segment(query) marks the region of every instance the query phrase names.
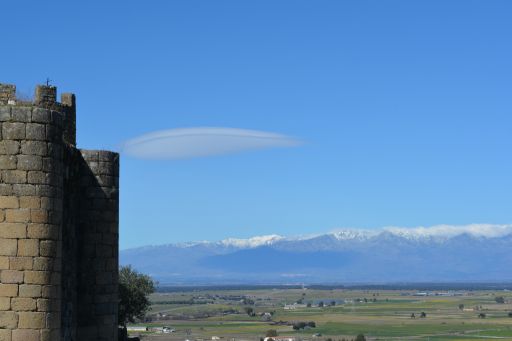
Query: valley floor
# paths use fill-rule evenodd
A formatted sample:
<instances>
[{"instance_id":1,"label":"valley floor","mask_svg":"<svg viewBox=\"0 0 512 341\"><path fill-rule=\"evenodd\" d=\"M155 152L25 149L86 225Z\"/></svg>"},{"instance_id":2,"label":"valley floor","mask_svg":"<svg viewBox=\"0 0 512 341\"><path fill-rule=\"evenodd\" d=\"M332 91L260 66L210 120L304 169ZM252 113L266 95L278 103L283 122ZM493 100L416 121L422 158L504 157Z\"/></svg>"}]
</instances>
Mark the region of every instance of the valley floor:
<instances>
[{"instance_id":1,"label":"valley floor","mask_svg":"<svg viewBox=\"0 0 512 341\"><path fill-rule=\"evenodd\" d=\"M325 341L352 340L359 334L364 334L367 340L512 340L512 293L507 291L457 291L451 292L391 290L360 290L266 289L262 290L225 290L158 293L151 297L153 305L147 322L136 324L148 328L148 332L132 332L131 335L141 335L143 340L188 340L192 341L221 340L229 341L240 340L259 341L270 330L275 330L279 336L275 340L286 337L295 340ZM292 326L301 322L314 322L315 327L296 330ZM162 333L162 327L169 327L169 333Z\"/></svg>"}]
</instances>

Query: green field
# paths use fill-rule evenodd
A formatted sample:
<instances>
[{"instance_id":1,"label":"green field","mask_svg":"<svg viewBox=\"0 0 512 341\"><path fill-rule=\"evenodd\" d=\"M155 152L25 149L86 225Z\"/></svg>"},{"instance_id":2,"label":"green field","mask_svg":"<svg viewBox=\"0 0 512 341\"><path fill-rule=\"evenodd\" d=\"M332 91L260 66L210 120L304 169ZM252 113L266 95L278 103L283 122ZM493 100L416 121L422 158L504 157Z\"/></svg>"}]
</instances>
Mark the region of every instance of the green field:
<instances>
[{"instance_id":1,"label":"green field","mask_svg":"<svg viewBox=\"0 0 512 341\"><path fill-rule=\"evenodd\" d=\"M143 333L143 338L149 340L211 340L213 335L228 340L260 340L270 328L276 330L280 336L291 336L298 340L350 340L360 333L364 334L368 340L512 340L512 318L508 316L512 309L512 293L501 291L460 291L428 296L416 296L417 291L395 290L356 290L336 289L332 290L302 289L264 289L258 290L226 290L159 293L150 296L153 305L146 322L136 325L149 327L151 332ZM314 321L317 327L303 330L293 330L292 323ZM173 333L167 334L159 333L158 327L169 326L177 330ZM290 305L300 301L304 305L285 310L285 305ZM497 303L495 299L498 295L504 297L506 303ZM252 309L256 316L249 316L246 309ZM272 317L260 316L268 312ZM337 305L329 306L333 300ZM319 302L325 302L321 308ZM426 316L421 318L422 311ZM415 318L410 317L414 312Z\"/></svg>"}]
</instances>

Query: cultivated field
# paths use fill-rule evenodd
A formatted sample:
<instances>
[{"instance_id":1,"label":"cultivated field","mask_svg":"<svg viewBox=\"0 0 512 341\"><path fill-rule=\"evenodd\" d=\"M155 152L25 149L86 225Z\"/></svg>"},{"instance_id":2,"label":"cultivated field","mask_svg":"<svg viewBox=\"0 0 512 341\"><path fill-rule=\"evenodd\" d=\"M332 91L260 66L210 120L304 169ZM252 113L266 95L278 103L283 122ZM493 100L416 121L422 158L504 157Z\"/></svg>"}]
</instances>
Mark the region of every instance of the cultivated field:
<instances>
[{"instance_id":1,"label":"cultivated field","mask_svg":"<svg viewBox=\"0 0 512 341\"><path fill-rule=\"evenodd\" d=\"M149 327L150 332L135 332L130 335L141 335L144 340L212 340L218 337L227 341L238 340L260 340L270 328L276 330L279 336L289 336L299 340L352 340L360 332L370 340L512 340L512 317L508 317L512 309L512 291L437 291L395 290L352 290L340 289L328 290L306 289L263 289L258 290L224 290L171 292L154 294L151 298L153 305L149 317L150 322L136 324ZM294 330L293 323L314 321L317 327ZM161 333L163 325L176 329L171 333ZM502 296L505 303L497 303Z\"/></svg>"}]
</instances>

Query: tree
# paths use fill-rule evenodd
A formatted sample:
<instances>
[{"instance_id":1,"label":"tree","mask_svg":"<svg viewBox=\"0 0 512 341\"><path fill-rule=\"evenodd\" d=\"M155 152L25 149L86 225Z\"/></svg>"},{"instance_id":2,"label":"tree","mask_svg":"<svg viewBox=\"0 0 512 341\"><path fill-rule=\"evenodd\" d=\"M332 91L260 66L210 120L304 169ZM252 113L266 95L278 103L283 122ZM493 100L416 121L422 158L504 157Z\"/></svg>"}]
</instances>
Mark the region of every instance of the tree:
<instances>
[{"instance_id":1,"label":"tree","mask_svg":"<svg viewBox=\"0 0 512 341\"><path fill-rule=\"evenodd\" d=\"M129 265L120 267L119 272L119 323L124 326L125 326L127 322L135 322L135 318L143 318L145 314L150 308L150 303L147 296L154 292L156 284L149 276L138 272Z\"/></svg>"},{"instance_id":2,"label":"tree","mask_svg":"<svg viewBox=\"0 0 512 341\"><path fill-rule=\"evenodd\" d=\"M459 304L458 308L460 308L458 309L462 311L464 308L464 304Z\"/></svg>"},{"instance_id":3,"label":"tree","mask_svg":"<svg viewBox=\"0 0 512 341\"><path fill-rule=\"evenodd\" d=\"M362 334L358 334L355 340L356 341L366 341L366 339L364 335Z\"/></svg>"},{"instance_id":4,"label":"tree","mask_svg":"<svg viewBox=\"0 0 512 341\"><path fill-rule=\"evenodd\" d=\"M244 310L245 311L247 315L252 316L253 316L254 312L254 309L251 307L245 307Z\"/></svg>"},{"instance_id":5,"label":"tree","mask_svg":"<svg viewBox=\"0 0 512 341\"><path fill-rule=\"evenodd\" d=\"M276 330L272 329L271 330L267 330L266 335L266 337L274 337L278 336L278 334Z\"/></svg>"},{"instance_id":6,"label":"tree","mask_svg":"<svg viewBox=\"0 0 512 341\"><path fill-rule=\"evenodd\" d=\"M509 318L512 318L512 312L509 312L508 315Z\"/></svg>"},{"instance_id":7,"label":"tree","mask_svg":"<svg viewBox=\"0 0 512 341\"><path fill-rule=\"evenodd\" d=\"M420 318L426 318L426 316L427 316L425 312L421 312Z\"/></svg>"},{"instance_id":8,"label":"tree","mask_svg":"<svg viewBox=\"0 0 512 341\"><path fill-rule=\"evenodd\" d=\"M295 330L300 330L305 328L307 324L304 322L295 322L292 327Z\"/></svg>"},{"instance_id":9,"label":"tree","mask_svg":"<svg viewBox=\"0 0 512 341\"><path fill-rule=\"evenodd\" d=\"M505 303L505 300L503 296L499 296L495 297L495 299L496 303L503 304Z\"/></svg>"},{"instance_id":10,"label":"tree","mask_svg":"<svg viewBox=\"0 0 512 341\"><path fill-rule=\"evenodd\" d=\"M320 301L318 305L318 307L324 307L324 302L322 301Z\"/></svg>"}]
</instances>

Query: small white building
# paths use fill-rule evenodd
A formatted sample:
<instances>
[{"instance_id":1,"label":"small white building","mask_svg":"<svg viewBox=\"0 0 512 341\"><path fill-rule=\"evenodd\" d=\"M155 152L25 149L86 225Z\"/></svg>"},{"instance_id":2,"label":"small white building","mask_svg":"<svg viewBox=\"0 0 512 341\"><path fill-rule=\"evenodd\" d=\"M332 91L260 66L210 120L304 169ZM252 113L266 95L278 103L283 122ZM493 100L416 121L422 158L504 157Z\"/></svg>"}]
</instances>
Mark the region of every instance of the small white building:
<instances>
[{"instance_id":1,"label":"small white building","mask_svg":"<svg viewBox=\"0 0 512 341\"><path fill-rule=\"evenodd\" d=\"M295 339L294 337L286 336L276 336L274 337L266 337L265 336L264 341L273 341L271 340L278 341L295 341Z\"/></svg>"},{"instance_id":2,"label":"small white building","mask_svg":"<svg viewBox=\"0 0 512 341\"><path fill-rule=\"evenodd\" d=\"M300 308L306 308L307 306L306 304L302 304L295 303L291 304L285 304L284 306L284 310L294 310Z\"/></svg>"},{"instance_id":3,"label":"small white building","mask_svg":"<svg viewBox=\"0 0 512 341\"><path fill-rule=\"evenodd\" d=\"M148 327L142 326L127 326L127 331L130 332L143 332L148 331Z\"/></svg>"}]
</instances>

